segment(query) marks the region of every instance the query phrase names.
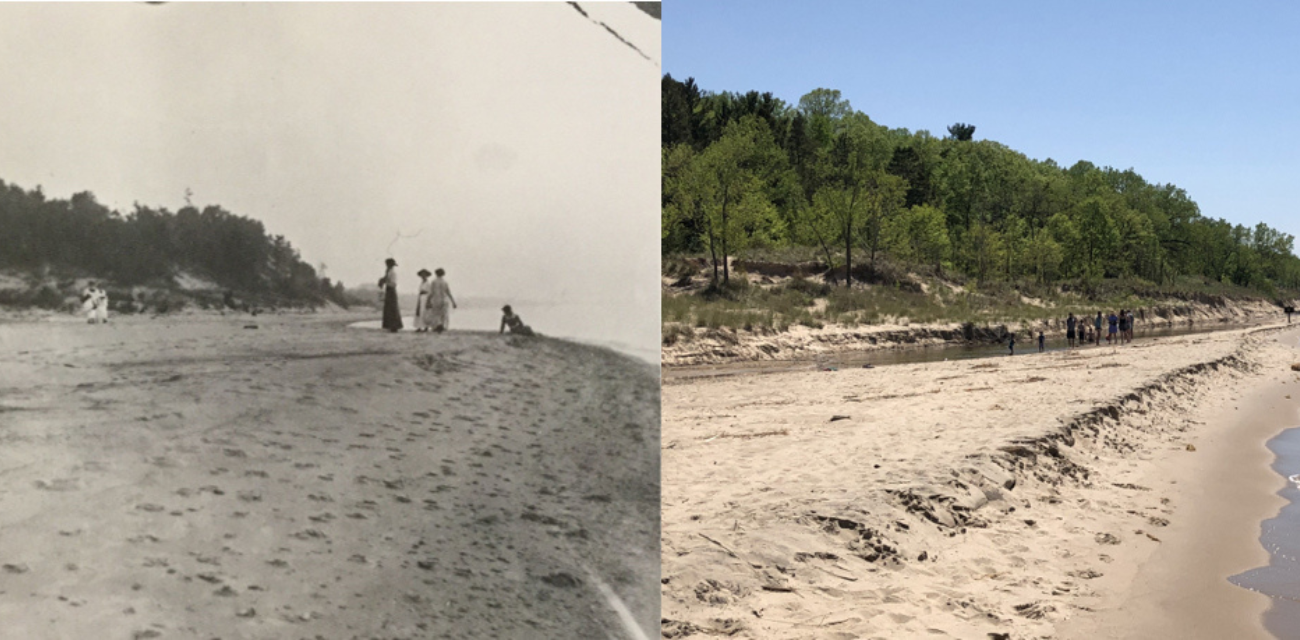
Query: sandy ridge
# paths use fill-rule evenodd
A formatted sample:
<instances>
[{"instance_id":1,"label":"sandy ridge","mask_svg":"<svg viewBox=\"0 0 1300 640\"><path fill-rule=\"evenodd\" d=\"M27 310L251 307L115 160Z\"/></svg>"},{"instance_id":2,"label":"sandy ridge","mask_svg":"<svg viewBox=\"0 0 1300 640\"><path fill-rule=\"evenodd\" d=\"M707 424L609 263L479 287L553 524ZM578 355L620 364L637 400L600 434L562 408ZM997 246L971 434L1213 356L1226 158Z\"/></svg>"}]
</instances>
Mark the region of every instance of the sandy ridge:
<instances>
[{"instance_id":1,"label":"sandy ridge","mask_svg":"<svg viewBox=\"0 0 1300 640\"><path fill-rule=\"evenodd\" d=\"M1062 319L1023 326L1019 323L1002 323L986 325L964 325L960 323L920 324L899 323L851 327L829 324L821 328L793 326L786 331L691 328L675 324L665 334L662 356L664 366L685 366L734 362L807 359L827 356L850 351L926 347L975 342L995 342L1005 338L1008 332L1045 331L1054 339L1063 338L1065 330ZM1215 304L1195 302L1144 309L1144 321L1138 325L1161 327L1226 324L1240 325L1276 322L1281 312L1275 305L1261 301L1225 301Z\"/></svg>"},{"instance_id":2,"label":"sandy ridge","mask_svg":"<svg viewBox=\"0 0 1300 640\"><path fill-rule=\"evenodd\" d=\"M658 383L655 368L600 348L554 340L455 332L433 338L347 329L332 319L259 316L252 331L246 319L163 321L123 319L108 326L31 324L0 326L0 479L0 600L1 638L373 638L620 637L619 618L588 571L615 592L643 627L657 621Z\"/></svg>"},{"instance_id":3,"label":"sandy ridge","mask_svg":"<svg viewBox=\"0 0 1300 640\"><path fill-rule=\"evenodd\" d=\"M826 374L778 374L736 381L712 381L665 387L664 633L668 637L723 633L752 637L829 638L874 637L1049 637L1058 622L1093 609L1103 592L1092 584L1108 572L1112 584L1121 583L1178 510L1147 461L1185 449L1205 425L1191 416L1247 385L1260 367L1280 365L1287 353L1267 338L1276 328L1163 340L1154 345L961 364L904 365L869 396L879 412L910 425L882 435L884 418L871 423L874 435L844 431L869 405L853 408L853 418L812 427L801 412L841 413L845 398L871 380L869 372L829 379ZM1053 382L1047 369L1123 372L1077 390ZM993 378L986 385L956 389L941 384L981 370ZM1027 396L1039 410L1021 410L1008 424L999 413ZM700 443L701 428L721 421L729 424ZM972 391L993 406L981 410L960 393ZM963 427L943 428L944 421L965 420ZM718 471L716 465L739 467L736 472Z\"/></svg>"}]
</instances>

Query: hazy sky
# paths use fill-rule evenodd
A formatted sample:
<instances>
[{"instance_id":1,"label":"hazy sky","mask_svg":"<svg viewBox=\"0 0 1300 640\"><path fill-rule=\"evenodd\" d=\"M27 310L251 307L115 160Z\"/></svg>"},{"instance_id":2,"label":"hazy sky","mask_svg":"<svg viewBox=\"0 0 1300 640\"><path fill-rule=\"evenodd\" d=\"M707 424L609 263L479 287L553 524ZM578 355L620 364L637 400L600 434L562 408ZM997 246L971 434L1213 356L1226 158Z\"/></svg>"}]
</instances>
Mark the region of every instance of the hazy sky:
<instances>
[{"instance_id":1,"label":"hazy sky","mask_svg":"<svg viewBox=\"0 0 1300 640\"><path fill-rule=\"evenodd\" d=\"M709 91L770 91L791 104L816 87L838 88L854 107L885 126L943 134L955 121L975 124L977 139L992 139L1037 159L1052 158L1066 167L1083 158L1100 166L1134 169L1150 182L1173 183L1187 190L1205 215L1252 226L1259 221L1300 237L1294 185L1300 169L1300 4L1279 2L959 2L767 1L714 0L670 4L664 18L665 71L680 79L692 76Z\"/></svg>"},{"instance_id":2,"label":"hazy sky","mask_svg":"<svg viewBox=\"0 0 1300 640\"><path fill-rule=\"evenodd\" d=\"M645 309L657 331L658 292L660 23L628 3L580 3L589 19L565 3L0 4L0 179L59 199L87 189L102 203L126 214L135 202L174 211L184 205L187 188L199 208L210 203L262 221L270 233L285 235L311 265L327 264L326 275L352 286L375 283L389 254L400 262L403 289L415 290L417 268L445 266L456 295L503 297L518 300L592 300ZM622 43L592 19L604 21L649 58Z\"/></svg>"}]
</instances>

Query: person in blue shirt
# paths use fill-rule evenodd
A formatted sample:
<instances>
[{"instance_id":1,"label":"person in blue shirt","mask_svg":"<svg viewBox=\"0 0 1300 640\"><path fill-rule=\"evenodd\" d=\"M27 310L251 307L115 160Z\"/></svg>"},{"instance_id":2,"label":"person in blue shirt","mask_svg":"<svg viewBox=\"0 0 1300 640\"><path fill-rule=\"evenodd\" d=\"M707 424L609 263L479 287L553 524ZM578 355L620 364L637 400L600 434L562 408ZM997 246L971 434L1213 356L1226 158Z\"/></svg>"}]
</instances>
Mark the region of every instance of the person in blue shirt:
<instances>
[{"instance_id":1,"label":"person in blue shirt","mask_svg":"<svg viewBox=\"0 0 1300 640\"><path fill-rule=\"evenodd\" d=\"M1111 313L1108 317L1108 334L1107 336L1108 344L1113 344L1117 337L1119 319L1115 313Z\"/></svg>"}]
</instances>

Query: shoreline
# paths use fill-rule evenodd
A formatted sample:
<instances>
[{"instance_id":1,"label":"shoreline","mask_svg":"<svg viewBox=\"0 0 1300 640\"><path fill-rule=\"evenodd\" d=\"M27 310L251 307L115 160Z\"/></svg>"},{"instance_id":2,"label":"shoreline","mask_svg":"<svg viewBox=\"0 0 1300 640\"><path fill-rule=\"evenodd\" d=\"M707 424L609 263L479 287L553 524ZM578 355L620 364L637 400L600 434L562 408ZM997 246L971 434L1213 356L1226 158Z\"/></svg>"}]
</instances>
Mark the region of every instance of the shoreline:
<instances>
[{"instance_id":1,"label":"shoreline","mask_svg":"<svg viewBox=\"0 0 1300 640\"><path fill-rule=\"evenodd\" d=\"M1253 422L1253 439L1222 426L1228 418L1242 419L1232 394L1256 389L1274 393L1264 381L1290 379L1294 351L1277 343L1283 324L1074 353L1043 354L1009 359L900 365L873 371L805 372L683 382L664 387L664 598L665 638L724 632L755 638L795 633L808 638L932 636L986 639L989 634L1066 637L1163 637L1163 619L1147 611L1162 594L1158 568L1179 563L1190 573L1206 563L1192 552L1161 562L1182 545L1199 552L1235 539L1235 565L1197 599L1181 602L1193 615L1221 614L1231 601L1237 626L1260 633L1267 599L1226 582L1266 554L1257 537L1277 488L1265 443L1279 425ZM1210 504L1229 503L1241 513L1227 538L1202 535L1216 510ZM1262 485L1234 482L1248 471L1268 489L1249 501L1235 493ZM1216 480L1225 485L1223 495L1200 500ZM1148 635L1123 635L1141 624Z\"/></svg>"},{"instance_id":2,"label":"shoreline","mask_svg":"<svg viewBox=\"0 0 1300 640\"><path fill-rule=\"evenodd\" d=\"M1277 494L1287 481L1272 469L1277 457L1266 444L1287 429L1300 426L1300 417L1295 398L1300 398L1296 373L1277 368L1264 371L1246 387L1244 395L1220 399L1219 405L1199 414L1206 421L1194 446L1210 455L1178 459L1175 453L1160 466L1176 486L1173 499L1189 507L1168 527L1164 543L1146 558L1134 558L1138 565L1128 585L1108 585L1113 591L1095 613L1068 622L1059 629L1062 640L1083 640L1088 638L1141 639L1150 637L1272 639L1261 618L1272 602L1269 597L1229 583L1229 576L1269 563L1269 554L1260 541L1261 525L1288 503ZM1276 340L1293 344L1300 328L1283 329Z\"/></svg>"},{"instance_id":3,"label":"shoreline","mask_svg":"<svg viewBox=\"0 0 1300 640\"><path fill-rule=\"evenodd\" d=\"M1024 324L1012 322L915 324L909 323L849 326L830 323L818 329L795 324L782 333L771 329L700 328L683 326L679 323L664 323L662 358L664 368L683 368L765 362L776 363L799 363L853 352L921 349L996 344L1010 332L1046 330L1052 342L1063 343L1065 333L1063 319ZM1137 324L1140 330L1229 325L1233 328L1271 325L1279 322L1279 309L1263 301L1226 301L1222 304L1188 303L1168 310L1165 315L1150 314ZM1032 340L1023 340L1024 348L1033 349Z\"/></svg>"}]
</instances>

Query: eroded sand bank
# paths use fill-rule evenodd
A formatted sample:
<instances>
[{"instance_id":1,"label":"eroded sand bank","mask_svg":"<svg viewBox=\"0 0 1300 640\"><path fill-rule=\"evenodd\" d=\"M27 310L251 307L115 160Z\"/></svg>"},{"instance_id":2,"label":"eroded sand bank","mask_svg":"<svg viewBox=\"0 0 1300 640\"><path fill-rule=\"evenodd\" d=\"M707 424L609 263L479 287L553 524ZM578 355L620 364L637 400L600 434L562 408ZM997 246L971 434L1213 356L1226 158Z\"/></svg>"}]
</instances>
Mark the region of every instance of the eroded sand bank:
<instances>
[{"instance_id":1,"label":"eroded sand bank","mask_svg":"<svg viewBox=\"0 0 1300 640\"><path fill-rule=\"evenodd\" d=\"M752 638L823 638L1264 637L1258 618L1268 600L1227 583L1226 576L1253 567L1266 556L1258 544L1259 523L1279 506L1265 441L1298 417L1300 382L1288 365L1297 358L1295 330L1259 329L1160 339L1144 344L1021 357L698 380L664 385L664 635L671 638L722 632Z\"/></svg>"},{"instance_id":2,"label":"eroded sand bank","mask_svg":"<svg viewBox=\"0 0 1300 640\"><path fill-rule=\"evenodd\" d=\"M125 319L103 328L66 322L0 325L0 507L0 614L6 638L350 638L627 637L598 583L608 584L643 628L658 627L658 382L655 368L607 351L548 339L528 340L490 334L400 335L345 329L341 320L264 316L257 318Z\"/></svg>"}]
</instances>

